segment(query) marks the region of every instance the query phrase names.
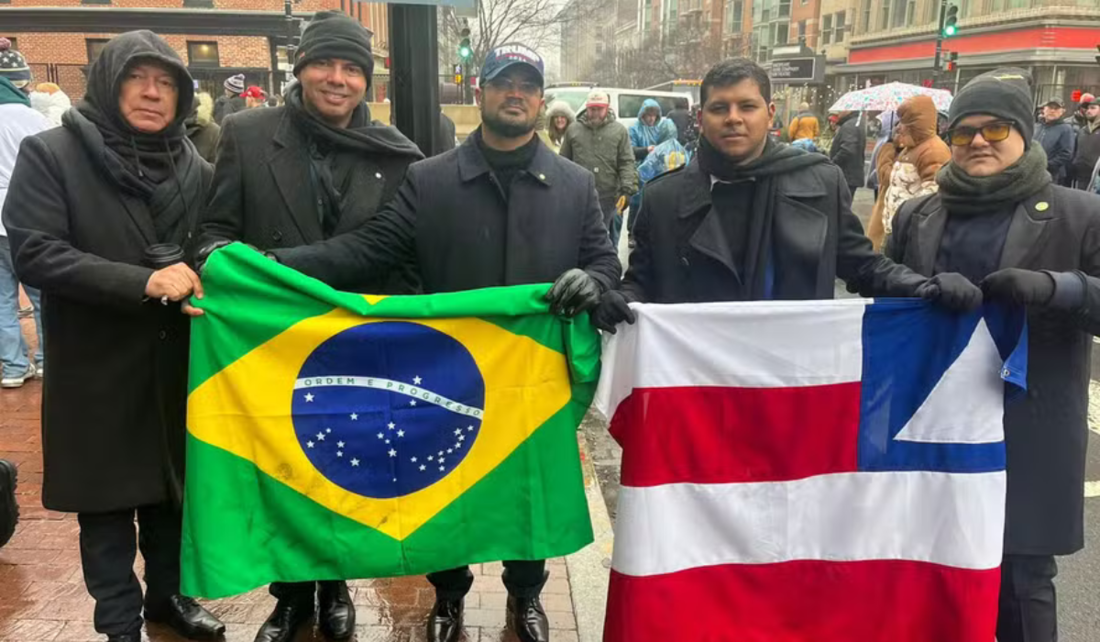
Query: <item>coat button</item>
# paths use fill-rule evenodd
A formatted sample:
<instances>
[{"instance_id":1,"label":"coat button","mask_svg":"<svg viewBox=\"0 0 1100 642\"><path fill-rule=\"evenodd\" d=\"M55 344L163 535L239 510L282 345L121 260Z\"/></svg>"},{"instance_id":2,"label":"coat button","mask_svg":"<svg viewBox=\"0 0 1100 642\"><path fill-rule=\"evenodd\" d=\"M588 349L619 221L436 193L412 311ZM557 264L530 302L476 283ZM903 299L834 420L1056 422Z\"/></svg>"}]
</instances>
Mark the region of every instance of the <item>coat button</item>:
<instances>
[{"instance_id":1,"label":"coat button","mask_svg":"<svg viewBox=\"0 0 1100 642\"><path fill-rule=\"evenodd\" d=\"M594 173L598 174L599 172L599 168L597 167L596 166L593 170Z\"/></svg>"},{"instance_id":2,"label":"coat button","mask_svg":"<svg viewBox=\"0 0 1100 642\"><path fill-rule=\"evenodd\" d=\"M158 335L161 340L165 340L167 338L167 334L165 330L161 330Z\"/></svg>"},{"instance_id":3,"label":"coat button","mask_svg":"<svg viewBox=\"0 0 1100 642\"><path fill-rule=\"evenodd\" d=\"M279 241L283 238L282 237L281 231L277 230L274 230L271 234L272 239L275 241Z\"/></svg>"},{"instance_id":4,"label":"coat button","mask_svg":"<svg viewBox=\"0 0 1100 642\"><path fill-rule=\"evenodd\" d=\"M689 267L690 264L687 258L688 257L681 256L680 259L681 265L685 267Z\"/></svg>"}]
</instances>

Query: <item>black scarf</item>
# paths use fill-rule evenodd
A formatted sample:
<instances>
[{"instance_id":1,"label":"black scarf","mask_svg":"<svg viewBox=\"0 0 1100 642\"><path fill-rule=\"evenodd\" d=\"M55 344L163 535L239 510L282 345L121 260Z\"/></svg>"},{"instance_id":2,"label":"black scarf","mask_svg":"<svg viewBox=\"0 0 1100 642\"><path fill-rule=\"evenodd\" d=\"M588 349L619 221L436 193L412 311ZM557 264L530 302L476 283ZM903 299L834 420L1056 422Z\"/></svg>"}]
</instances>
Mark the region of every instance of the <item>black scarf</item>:
<instances>
[{"instance_id":1,"label":"black scarf","mask_svg":"<svg viewBox=\"0 0 1100 642\"><path fill-rule=\"evenodd\" d=\"M743 300L767 300L775 298L776 267L772 258L772 228L774 224L777 182L774 177L829 162L823 154L806 152L775 141L769 136L761 156L745 164L739 164L714 148L704 136L700 136L697 157L700 168L706 176L708 190L711 176L726 182L751 181L756 183L753 193L751 211L743 214L751 217L744 261ZM717 212L719 216L741 214ZM713 208L709 216L713 216L717 213Z\"/></svg>"},{"instance_id":2,"label":"black scarf","mask_svg":"<svg viewBox=\"0 0 1100 642\"><path fill-rule=\"evenodd\" d=\"M193 98L192 81L177 54L157 36L146 30L119 35L111 41L89 70L86 97L62 116L63 126L76 135L104 174L121 192L144 201L148 205L158 242L183 244L203 199L202 171L204 163L186 136L184 121L191 110ZM175 72L179 94L175 119L163 130L152 134L133 129L120 112L118 99L124 75L139 58L157 60Z\"/></svg>"},{"instance_id":3,"label":"black scarf","mask_svg":"<svg viewBox=\"0 0 1100 642\"><path fill-rule=\"evenodd\" d=\"M416 161L424 157L419 148L395 128L372 122L367 104L363 103L356 107L349 125L345 128L333 127L310 111L303 102L301 84L296 82L286 94L286 106L295 124L308 140L308 155L310 163L311 181L321 197L322 207L318 213L325 238L333 235L346 205L352 178L361 172L362 164L371 156L405 156Z\"/></svg>"},{"instance_id":4,"label":"black scarf","mask_svg":"<svg viewBox=\"0 0 1100 642\"><path fill-rule=\"evenodd\" d=\"M991 176L978 177L970 176L952 162L944 165L936 176L941 202L950 214L967 215L976 215L1013 208L1018 203L1027 199L1047 187L1052 180L1047 168L1047 157L1041 145L1033 144L1018 161L1001 172Z\"/></svg>"}]
</instances>

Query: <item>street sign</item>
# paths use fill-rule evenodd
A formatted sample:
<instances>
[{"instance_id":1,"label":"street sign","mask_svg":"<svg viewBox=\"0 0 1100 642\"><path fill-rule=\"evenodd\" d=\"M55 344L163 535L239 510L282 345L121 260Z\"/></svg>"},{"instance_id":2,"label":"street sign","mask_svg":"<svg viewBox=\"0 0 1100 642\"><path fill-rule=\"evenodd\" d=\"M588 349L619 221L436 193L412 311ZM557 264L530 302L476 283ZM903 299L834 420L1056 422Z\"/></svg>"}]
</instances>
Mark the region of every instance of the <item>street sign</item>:
<instances>
[{"instance_id":1,"label":"street sign","mask_svg":"<svg viewBox=\"0 0 1100 642\"><path fill-rule=\"evenodd\" d=\"M813 57L781 59L773 59L768 74L773 83L783 84L800 83L819 83L823 81L824 65L819 55Z\"/></svg>"}]
</instances>

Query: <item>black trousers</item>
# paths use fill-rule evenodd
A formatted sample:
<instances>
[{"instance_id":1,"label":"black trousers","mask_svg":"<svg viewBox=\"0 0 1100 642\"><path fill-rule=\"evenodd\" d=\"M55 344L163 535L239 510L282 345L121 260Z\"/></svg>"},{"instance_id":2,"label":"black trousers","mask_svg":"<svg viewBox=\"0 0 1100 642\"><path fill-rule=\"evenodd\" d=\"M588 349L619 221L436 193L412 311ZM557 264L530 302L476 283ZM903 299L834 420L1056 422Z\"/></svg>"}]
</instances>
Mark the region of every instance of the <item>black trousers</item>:
<instances>
[{"instance_id":1,"label":"black trousers","mask_svg":"<svg viewBox=\"0 0 1100 642\"><path fill-rule=\"evenodd\" d=\"M521 598L534 598L540 594L547 578L544 559L535 561L504 561L503 582L509 594ZM474 577L467 566L428 574L427 578L436 589L437 599L444 600L457 600L463 598L470 590Z\"/></svg>"},{"instance_id":2,"label":"black trousers","mask_svg":"<svg viewBox=\"0 0 1100 642\"><path fill-rule=\"evenodd\" d=\"M1057 565L1054 556L1005 555L1001 567L1002 577L999 600L999 613L997 627L997 642L1057 642L1057 614L1055 589L1053 581L1057 573Z\"/></svg>"},{"instance_id":3,"label":"black trousers","mask_svg":"<svg viewBox=\"0 0 1100 642\"><path fill-rule=\"evenodd\" d=\"M346 585L345 580L323 580L315 582L273 582L269 587L270 594L281 601L293 601L312 604L314 600L315 591L323 586L329 589L335 589L341 585Z\"/></svg>"},{"instance_id":4,"label":"black trousers","mask_svg":"<svg viewBox=\"0 0 1100 642\"><path fill-rule=\"evenodd\" d=\"M144 603L155 604L164 602L179 592L181 516L179 507L171 502L108 513L79 513L78 518L80 529L80 547L84 578L88 592L95 599L94 628L102 635L118 635L140 631L142 624L142 608ZM132 569L139 547L145 562L145 577L147 592L143 598L142 588ZM135 533L135 512L140 529Z\"/></svg>"}]
</instances>

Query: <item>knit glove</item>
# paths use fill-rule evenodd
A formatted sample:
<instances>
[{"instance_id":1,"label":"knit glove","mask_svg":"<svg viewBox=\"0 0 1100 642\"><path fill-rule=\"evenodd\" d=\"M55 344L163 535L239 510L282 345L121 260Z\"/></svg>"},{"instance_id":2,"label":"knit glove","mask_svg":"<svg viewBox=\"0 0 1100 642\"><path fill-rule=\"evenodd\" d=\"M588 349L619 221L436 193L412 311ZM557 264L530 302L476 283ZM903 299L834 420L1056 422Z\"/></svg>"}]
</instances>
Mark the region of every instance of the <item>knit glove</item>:
<instances>
[{"instance_id":1,"label":"knit glove","mask_svg":"<svg viewBox=\"0 0 1100 642\"><path fill-rule=\"evenodd\" d=\"M975 310L981 305L983 298L983 291L959 273L942 273L933 277L917 288L915 294L919 297L933 302L954 311L965 312Z\"/></svg>"},{"instance_id":2,"label":"knit glove","mask_svg":"<svg viewBox=\"0 0 1100 642\"><path fill-rule=\"evenodd\" d=\"M636 322L636 314L629 308L629 304L625 296L619 290L612 290L605 293L601 298L600 302L592 312L590 316L592 322L595 327L611 334L615 334L617 324L624 322L631 324Z\"/></svg>"},{"instance_id":3,"label":"knit glove","mask_svg":"<svg viewBox=\"0 0 1100 642\"><path fill-rule=\"evenodd\" d=\"M1085 289L1083 279L1073 272L1063 273L1054 273L1047 271L1034 271L1016 268L1008 268L993 273L986 277L981 284L983 292L991 299L1019 305L1072 309L1080 306L1083 301Z\"/></svg>"}]
</instances>

